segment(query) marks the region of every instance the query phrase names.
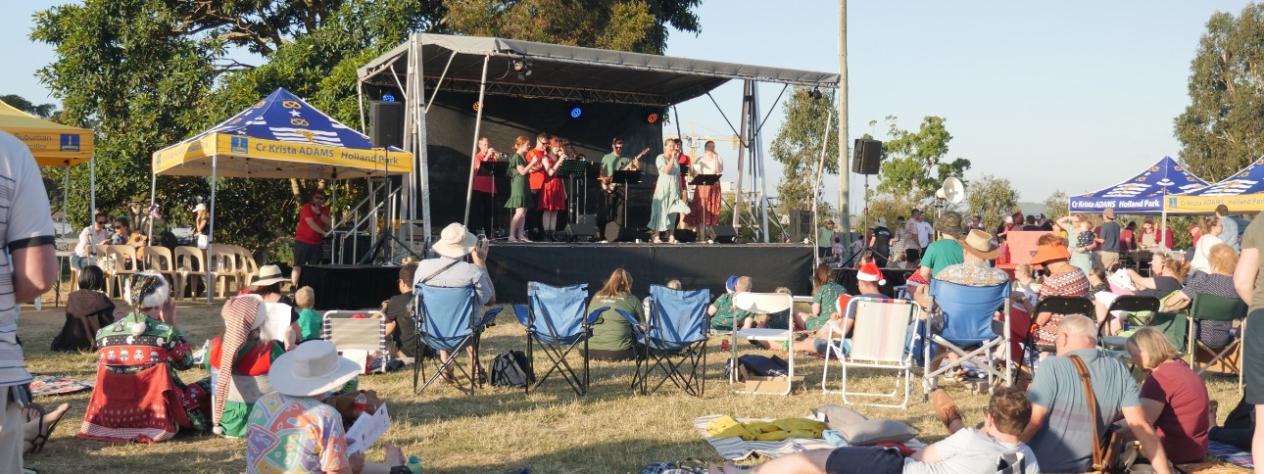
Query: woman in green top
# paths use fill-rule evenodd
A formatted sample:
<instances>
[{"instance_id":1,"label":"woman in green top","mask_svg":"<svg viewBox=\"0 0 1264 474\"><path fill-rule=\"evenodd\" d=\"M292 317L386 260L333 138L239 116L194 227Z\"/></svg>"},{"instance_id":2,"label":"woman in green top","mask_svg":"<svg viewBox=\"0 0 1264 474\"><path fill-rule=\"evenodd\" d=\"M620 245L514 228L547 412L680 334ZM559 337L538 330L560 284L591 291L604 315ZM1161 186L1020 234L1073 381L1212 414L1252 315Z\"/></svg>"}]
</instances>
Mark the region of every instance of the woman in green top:
<instances>
[{"instance_id":1,"label":"woman in green top","mask_svg":"<svg viewBox=\"0 0 1264 474\"><path fill-rule=\"evenodd\" d=\"M753 327L755 322L752 313L735 308L732 297L737 293L750 291L752 287L752 279L747 276L732 275L726 281L726 292L718 297L708 308L708 314L711 318L710 323L712 329L724 331L735 331L739 325L742 329Z\"/></svg>"},{"instance_id":2,"label":"woman in green top","mask_svg":"<svg viewBox=\"0 0 1264 474\"><path fill-rule=\"evenodd\" d=\"M634 315L638 321L644 320L642 304L631 292L633 281L628 272L621 267L614 270L602 288L595 294L588 307L588 313L603 307L608 307L594 324L588 344L588 353L590 358L600 360L622 360L634 357L634 341L630 322L615 310L621 310Z\"/></svg>"},{"instance_id":3,"label":"woman in green top","mask_svg":"<svg viewBox=\"0 0 1264 474\"><path fill-rule=\"evenodd\" d=\"M839 296L846 293L845 288L832 280L832 273L830 267L826 264L821 264L813 274L813 301L811 314L801 313L796 316L796 323L811 331L815 331L823 326L835 314L835 303Z\"/></svg>"},{"instance_id":4,"label":"woman in green top","mask_svg":"<svg viewBox=\"0 0 1264 474\"><path fill-rule=\"evenodd\" d=\"M524 155L528 151L529 138L520 134L515 141L514 148L515 154L510 158L508 172L510 179L510 195L505 204L505 208L514 209L508 238L509 242L531 242L527 239L525 228L526 222L526 212L534 200L530 193L528 186L528 174L535 169L525 160Z\"/></svg>"}]
</instances>

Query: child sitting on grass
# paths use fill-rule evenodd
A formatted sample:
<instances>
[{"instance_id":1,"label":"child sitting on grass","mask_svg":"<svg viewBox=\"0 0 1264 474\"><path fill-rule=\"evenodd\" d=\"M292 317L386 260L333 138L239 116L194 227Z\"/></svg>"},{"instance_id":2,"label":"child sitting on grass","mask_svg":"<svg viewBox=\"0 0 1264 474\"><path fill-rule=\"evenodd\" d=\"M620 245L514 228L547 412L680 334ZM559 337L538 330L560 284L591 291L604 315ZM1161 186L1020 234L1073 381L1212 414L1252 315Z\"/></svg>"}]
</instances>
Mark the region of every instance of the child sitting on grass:
<instances>
[{"instance_id":1,"label":"child sitting on grass","mask_svg":"<svg viewBox=\"0 0 1264 474\"><path fill-rule=\"evenodd\" d=\"M314 290L309 286L305 286L298 289L295 294L295 302L299 310L297 324L299 331L298 343L300 343L315 339L320 339L322 335L323 323L321 316L313 309L315 301Z\"/></svg>"}]
</instances>

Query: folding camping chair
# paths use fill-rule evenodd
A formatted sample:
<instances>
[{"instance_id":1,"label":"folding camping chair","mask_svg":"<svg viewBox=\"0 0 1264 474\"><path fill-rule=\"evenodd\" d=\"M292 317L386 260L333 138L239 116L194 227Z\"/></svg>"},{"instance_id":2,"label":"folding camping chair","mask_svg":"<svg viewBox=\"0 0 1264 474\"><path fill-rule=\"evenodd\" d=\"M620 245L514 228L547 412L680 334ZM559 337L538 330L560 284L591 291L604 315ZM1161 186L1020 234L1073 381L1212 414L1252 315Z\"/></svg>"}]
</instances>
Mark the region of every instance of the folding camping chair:
<instances>
[{"instance_id":1,"label":"folding camping chair","mask_svg":"<svg viewBox=\"0 0 1264 474\"><path fill-rule=\"evenodd\" d=\"M1123 295L1116 298L1110 305L1107 310L1108 315L1116 311L1122 311L1128 313L1148 312L1157 313L1160 308L1160 299L1150 296ZM1114 351L1124 350L1127 337L1105 335L1105 330L1109 322L1109 317L1098 324L1099 346Z\"/></svg>"},{"instance_id":2,"label":"folding camping chair","mask_svg":"<svg viewBox=\"0 0 1264 474\"><path fill-rule=\"evenodd\" d=\"M1246 317L1248 313L1248 306L1239 298L1233 298L1201 293L1197 293L1191 304L1189 314L1191 320L1187 326L1186 353L1189 358L1189 365L1200 374L1216 363L1222 363L1238 375L1240 391L1243 383L1243 376L1241 368L1242 356L1242 343L1246 328ZM1224 347L1217 351L1201 343L1198 339L1196 333L1199 321L1240 321L1240 328L1237 334L1231 333L1231 339ZM1199 351L1204 351L1213 355L1213 359L1205 364L1199 364L1197 355ZM1238 354L1232 354L1236 350Z\"/></svg>"},{"instance_id":3,"label":"folding camping chair","mask_svg":"<svg viewBox=\"0 0 1264 474\"><path fill-rule=\"evenodd\" d=\"M534 348L537 343L552 364L543 375L538 377L534 385L528 384L525 388L527 392L540 385L556 370L578 395L586 394L589 386L589 372L588 341L592 334L592 325L609 307L600 308L587 314L586 303L588 298L587 283L564 287L555 287L531 281L528 285L528 305L514 305L518 321L526 327L528 359L534 368ZM583 349L580 353L583 359L581 377L566 359L569 354L582 344Z\"/></svg>"},{"instance_id":4,"label":"folding camping chair","mask_svg":"<svg viewBox=\"0 0 1264 474\"><path fill-rule=\"evenodd\" d=\"M841 364L841 379L840 392L845 403L853 403L847 395L866 397L897 398L903 381L903 398L899 404L862 403L869 406L906 408L911 390L913 360L912 341L909 333L917 305L909 300L868 297L853 297L848 303L841 326L829 325L821 387L823 391L831 392L827 387L829 366L832 358ZM896 384L892 391L884 393L868 392L848 392L848 367L892 370L896 371ZM845 351L842 341L847 336L840 332L849 320L852 324L851 346Z\"/></svg>"},{"instance_id":5,"label":"folding camping chair","mask_svg":"<svg viewBox=\"0 0 1264 474\"><path fill-rule=\"evenodd\" d=\"M477 381L472 370L478 366L477 356L479 339L484 328L490 324L502 308L494 307L480 314L474 286L449 288L437 287L421 284L414 287L415 300L414 315L418 330L417 353L422 354L424 344L435 350L448 351L448 357L444 360L436 359L437 371L427 379L424 374L423 361L417 360L414 364L413 389L418 394L451 369L458 371L460 376L469 382L467 393L473 395ZM457 362L460 355L468 346L473 348L470 363L472 368L468 371ZM426 380L418 390L419 376ZM460 388L460 381L453 377L452 382Z\"/></svg>"},{"instance_id":6,"label":"folding camping chair","mask_svg":"<svg viewBox=\"0 0 1264 474\"><path fill-rule=\"evenodd\" d=\"M936 377L951 370L964 367L966 361L981 360L986 371L989 390L993 387L994 376L1004 377L1007 386L1012 384L1013 371L1005 370L1003 374L995 366L991 352L1000 347L1009 352L1010 322L1010 282L984 287L969 286L933 279L930 284L931 314L941 314L943 321L943 330L936 335L931 329L931 324L924 325L924 389L926 395L936 387ZM931 366L931 345L941 346L960 356L957 361L944 364L932 371ZM1002 310L1003 330L998 334L993 328L994 312Z\"/></svg>"},{"instance_id":7,"label":"folding camping chair","mask_svg":"<svg viewBox=\"0 0 1264 474\"><path fill-rule=\"evenodd\" d=\"M733 386L737 381L738 339L743 338L755 341L766 341L775 344L781 343L790 344L794 342L794 317L788 317L786 329L774 328L739 328L733 332L731 345L732 353L729 362L729 383ZM755 314L762 314L771 315L792 309L795 303L793 295L774 293L760 293L742 292L734 295L733 301L735 306L740 310ZM794 350L788 353L788 372L783 396L791 394L794 377ZM739 393L762 393L742 390L734 390Z\"/></svg>"},{"instance_id":8,"label":"folding camping chair","mask_svg":"<svg viewBox=\"0 0 1264 474\"><path fill-rule=\"evenodd\" d=\"M385 373L389 355L386 347L385 324L385 315L379 311L342 311L336 310L324 312L323 318L322 339L331 342L342 355L362 365L361 373L379 372ZM370 370L368 360L380 361L375 369Z\"/></svg>"},{"instance_id":9,"label":"folding camping chair","mask_svg":"<svg viewBox=\"0 0 1264 474\"><path fill-rule=\"evenodd\" d=\"M1036 344L1036 327L1035 322L1041 313L1051 313L1057 315L1064 315L1081 314L1092 319L1095 314L1095 306L1092 300L1083 297L1049 296L1039 301L1032 313L1033 329L1028 333L1027 347L1034 352L1032 362L1032 367L1041 352L1054 352L1055 348L1045 345ZM1028 358L1024 357L1024 361Z\"/></svg>"},{"instance_id":10,"label":"folding camping chair","mask_svg":"<svg viewBox=\"0 0 1264 474\"><path fill-rule=\"evenodd\" d=\"M641 394L656 391L668 380L687 393L699 397L705 395L706 343L708 339L708 326L707 309L710 299L710 290L673 290L662 286L652 285L649 292L653 302L646 322L637 321L632 315L625 314L633 328L634 335L644 350L638 357L632 388L639 386ZM662 370L665 376L647 392L649 375L657 370Z\"/></svg>"}]
</instances>

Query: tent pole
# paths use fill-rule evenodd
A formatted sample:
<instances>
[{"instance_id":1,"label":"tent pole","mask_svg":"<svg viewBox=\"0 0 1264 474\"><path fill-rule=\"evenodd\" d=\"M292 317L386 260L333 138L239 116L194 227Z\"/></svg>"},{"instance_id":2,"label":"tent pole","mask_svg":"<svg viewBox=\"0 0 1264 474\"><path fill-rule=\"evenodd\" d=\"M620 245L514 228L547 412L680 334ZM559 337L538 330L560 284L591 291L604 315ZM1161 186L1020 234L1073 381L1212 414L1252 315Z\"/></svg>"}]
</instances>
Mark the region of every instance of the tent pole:
<instances>
[{"instance_id":1,"label":"tent pole","mask_svg":"<svg viewBox=\"0 0 1264 474\"><path fill-rule=\"evenodd\" d=\"M148 233L150 245L153 245L154 239L153 235L154 222L153 211L156 200L156 173L151 170L151 198L150 205L147 211L149 215Z\"/></svg>"},{"instance_id":2,"label":"tent pole","mask_svg":"<svg viewBox=\"0 0 1264 474\"><path fill-rule=\"evenodd\" d=\"M95 180L96 182L95 165L95 156L94 159L90 159L90 218L95 219L95 215L97 210L96 205L96 187Z\"/></svg>"},{"instance_id":3,"label":"tent pole","mask_svg":"<svg viewBox=\"0 0 1264 474\"><path fill-rule=\"evenodd\" d=\"M1161 246L1166 240L1167 226L1167 210L1165 205L1161 211L1161 224L1158 242Z\"/></svg>"},{"instance_id":4,"label":"tent pole","mask_svg":"<svg viewBox=\"0 0 1264 474\"><path fill-rule=\"evenodd\" d=\"M70 187L70 168L68 164L64 169L63 190L63 219L66 226L66 235L73 231L73 226L70 225L68 198ZM92 219L93 215L88 217Z\"/></svg>"},{"instance_id":5,"label":"tent pole","mask_svg":"<svg viewBox=\"0 0 1264 474\"><path fill-rule=\"evenodd\" d=\"M211 187L207 247L205 251L207 259L204 263L206 296L208 303L212 302L214 291L215 282L212 276L212 251L214 238L215 222L216 193L217 189L217 160L218 154L213 154L211 164Z\"/></svg>"},{"instance_id":6,"label":"tent pole","mask_svg":"<svg viewBox=\"0 0 1264 474\"><path fill-rule=\"evenodd\" d=\"M472 195L472 188L475 176L475 169L474 160L477 160L477 147L481 130L481 124L484 108L485 88L490 55L485 55L482 70L478 100L478 109L476 112L476 120L470 157L471 155L470 169L467 186L466 200L462 224L463 223L468 229Z\"/></svg>"}]
</instances>

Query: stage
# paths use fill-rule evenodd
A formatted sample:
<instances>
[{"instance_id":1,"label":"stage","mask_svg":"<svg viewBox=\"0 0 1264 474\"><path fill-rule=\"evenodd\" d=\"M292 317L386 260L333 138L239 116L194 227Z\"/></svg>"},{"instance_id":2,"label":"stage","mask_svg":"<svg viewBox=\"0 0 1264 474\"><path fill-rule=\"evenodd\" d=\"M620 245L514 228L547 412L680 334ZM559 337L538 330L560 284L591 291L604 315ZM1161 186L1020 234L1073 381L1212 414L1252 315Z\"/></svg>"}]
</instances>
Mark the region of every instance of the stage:
<instances>
[{"instance_id":1,"label":"stage","mask_svg":"<svg viewBox=\"0 0 1264 474\"><path fill-rule=\"evenodd\" d=\"M627 243L492 243L487 265L500 303L525 303L528 280L559 286L588 282L590 293L596 293L614 268L622 267L630 273L634 281L633 294L642 297L647 296L650 284L664 285L670 279L680 279L685 289L709 288L715 297L722 293L725 279L732 274L752 276L755 291L771 292L781 285L800 295L810 294L814 247L800 244L673 244Z\"/></svg>"}]
</instances>

